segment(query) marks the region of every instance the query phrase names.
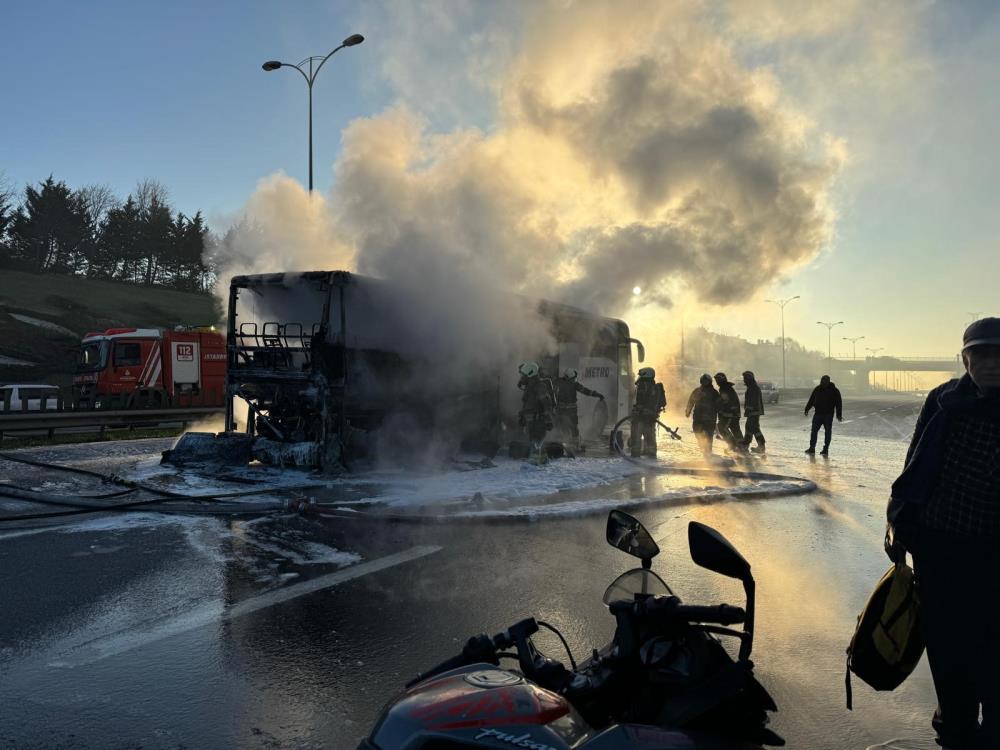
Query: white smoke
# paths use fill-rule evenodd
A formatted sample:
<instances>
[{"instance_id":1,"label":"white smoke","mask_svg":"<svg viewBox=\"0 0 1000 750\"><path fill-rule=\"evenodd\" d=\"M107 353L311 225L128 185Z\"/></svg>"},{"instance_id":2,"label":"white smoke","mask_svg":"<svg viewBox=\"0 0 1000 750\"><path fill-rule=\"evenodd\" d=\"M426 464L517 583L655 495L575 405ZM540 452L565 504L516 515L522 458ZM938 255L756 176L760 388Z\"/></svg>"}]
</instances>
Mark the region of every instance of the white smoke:
<instances>
[{"instance_id":1,"label":"white smoke","mask_svg":"<svg viewBox=\"0 0 1000 750\"><path fill-rule=\"evenodd\" d=\"M722 306L746 301L780 276L815 257L831 239L834 217L829 194L843 158L843 147L785 101L773 75L743 66L708 16L688 3L652 2L619 3L594 0L517 6L527 15L512 52L510 34L481 32L465 49L481 95L492 91L495 120L489 131L466 127L444 132L434 129L411 94L381 114L356 120L345 130L330 197L311 196L283 174L263 180L247 206L246 217L212 251L229 273L343 268L407 283L456 341L497 342L518 321L519 302L505 295L511 292L556 299L611 315L622 315L637 304L668 307L678 295ZM397 58L383 67L397 81L408 80ZM422 3L430 20L440 15L440 3ZM490 39L504 47L491 56Z\"/></svg>"}]
</instances>

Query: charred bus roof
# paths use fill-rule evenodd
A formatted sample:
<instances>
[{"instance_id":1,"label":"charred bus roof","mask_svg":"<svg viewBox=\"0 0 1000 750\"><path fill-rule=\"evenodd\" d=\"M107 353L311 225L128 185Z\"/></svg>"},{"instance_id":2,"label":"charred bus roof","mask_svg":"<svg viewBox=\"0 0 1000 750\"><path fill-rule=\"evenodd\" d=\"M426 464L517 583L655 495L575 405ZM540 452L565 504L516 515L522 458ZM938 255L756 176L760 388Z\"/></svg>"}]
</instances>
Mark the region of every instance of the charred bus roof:
<instances>
[{"instance_id":1,"label":"charred bus roof","mask_svg":"<svg viewBox=\"0 0 1000 750\"><path fill-rule=\"evenodd\" d=\"M388 291L398 286L395 282L341 270L328 271L284 272L240 275L232 277L230 285L230 304L232 309L234 298L240 289L251 289L255 287L280 286L290 287L300 282L317 282L323 290L354 285L379 288ZM629 327L624 320L601 315L561 302L543 299L536 300L512 293L511 298L520 298L527 302L535 304L538 312L550 320L575 319L579 321L600 322L612 328L616 334L624 340L629 340ZM330 310L324 309L323 319L327 319Z\"/></svg>"}]
</instances>

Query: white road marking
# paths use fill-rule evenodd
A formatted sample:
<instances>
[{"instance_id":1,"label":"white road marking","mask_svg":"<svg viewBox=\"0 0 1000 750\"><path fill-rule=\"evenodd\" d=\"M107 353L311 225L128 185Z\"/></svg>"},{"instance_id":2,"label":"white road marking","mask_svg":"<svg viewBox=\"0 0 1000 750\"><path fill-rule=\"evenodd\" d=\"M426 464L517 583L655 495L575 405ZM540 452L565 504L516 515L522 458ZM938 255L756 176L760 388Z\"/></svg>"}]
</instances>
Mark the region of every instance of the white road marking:
<instances>
[{"instance_id":1,"label":"white road marking","mask_svg":"<svg viewBox=\"0 0 1000 750\"><path fill-rule=\"evenodd\" d=\"M217 624L370 574L433 554L444 548L438 546L426 545L413 547L398 553L348 567L342 570L299 583L273 590L242 601L227 609L219 601L207 602L180 615L72 645L54 655L48 662L49 667L58 668L75 667L93 663L175 635L213 624Z\"/></svg>"}]
</instances>

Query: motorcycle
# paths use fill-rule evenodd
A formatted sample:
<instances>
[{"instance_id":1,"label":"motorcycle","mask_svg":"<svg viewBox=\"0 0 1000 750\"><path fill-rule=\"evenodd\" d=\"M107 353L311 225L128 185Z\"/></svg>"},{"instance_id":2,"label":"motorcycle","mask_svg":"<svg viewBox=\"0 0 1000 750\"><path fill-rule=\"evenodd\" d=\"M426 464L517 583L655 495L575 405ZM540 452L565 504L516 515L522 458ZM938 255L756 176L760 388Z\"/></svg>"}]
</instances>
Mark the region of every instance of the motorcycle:
<instances>
[{"instance_id":1,"label":"motorcycle","mask_svg":"<svg viewBox=\"0 0 1000 750\"><path fill-rule=\"evenodd\" d=\"M609 514L606 531L607 543L641 560L641 566L622 573L608 587L602 600L617 621L612 641L577 665L563 635L550 624L529 617L492 636L480 634L469 639L460 653L414 678L387 706L358 750L398 750L480 748L527 748L531 750L761 750L764 745L784 746L784 739L768 728L769 713L778 710L772 698L755 677L750 656L753 642L755 585L749 563L718 531L695 521L688 526L689 551L696 565L743 582L746 597L745 608L729 605L701 606L684 604L652 569L652 559L660 553L657 543L637 519L617 509ZM543 627L555 632L569 653L570 667L538 650L531 637ZM734 660L718 636L738 639L738 654ZM501 658L517 661L517 668L500 668ZM740 631L728 626L743 624Z\"/></svg>"}]
</instances>

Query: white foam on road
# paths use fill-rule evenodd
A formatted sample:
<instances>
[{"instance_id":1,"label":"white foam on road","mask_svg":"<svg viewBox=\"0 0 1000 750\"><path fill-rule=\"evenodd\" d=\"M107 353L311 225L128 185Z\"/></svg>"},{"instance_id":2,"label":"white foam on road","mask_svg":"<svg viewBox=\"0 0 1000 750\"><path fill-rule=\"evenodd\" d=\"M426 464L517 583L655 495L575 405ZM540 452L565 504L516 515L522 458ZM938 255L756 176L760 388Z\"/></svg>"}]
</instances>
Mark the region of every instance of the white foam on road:
<instances>
[{"instance_id":1,"label":"white foam on road","mask_svg":"<svg viewBox=\"0 0 1000 750\"><path fill-rule=\"evenodd\" d=\"M220 520L212 518L140 512L124 512L78 521L66 521L58 525L0 533L0 541L8 539L45 533L61 533L65 534L82 533L109 533L129 531L134 529L170 525L188 525L221 524Z\"/></svg>"},{"instance_id":2,"label":"white foam on road","mask_svg":"<svg viewBox=\"0 0 1000 750\"><path fill-rule=\"evenodd\" d=\"M315 593L354 579L422 558L440 551L443 547L428 545L413 547L398 553L356 565L306 581L282 587L242 601L228 608L217 600L201 604L180 615L135 628L129 629L80 643L66 650L60 650L47 661L48 666L54 668L71 668L89 664L130 651L173 636L213 624L219 624L308 594Z\"/></svg>"},{"instance_id":3,"label":"white foam on road","mask_svg":"<svg viewBox=\"0 0 1000 750\"><path fill-rule=\"evenodd\" d=\"M501 519L506 518L547 518L565 516L592 515L609 509L654 504L681 503L694 500L732 499L737 500L742 496L766 491L787 494L807 492L809 488L804 480L800 482L784 481L761 481L737 487L723 487L713 486L680 488L649 497L621 498L595 498L517 507L492 509L488 508L448 513L447 518Z\"/></svg>"},{"instance_id":4,"label":"white foam on road","mask_svg":"<svg viewBox=\"0 0 1000 750\"><path fill-rule=\"evenodd\" d=\"M361 502L378 502L394 507L419 506L447 503L470 498L478 493L487 500L501 498L534 497L607 484L644 471L643 467L618 458L584 458L552 460L540 466L526 461L496 458L495 467L422 476L375 472L364 477L365 481L380 485L383 489L376 495L361 500Z\"/></svg>"}]
</instances>

